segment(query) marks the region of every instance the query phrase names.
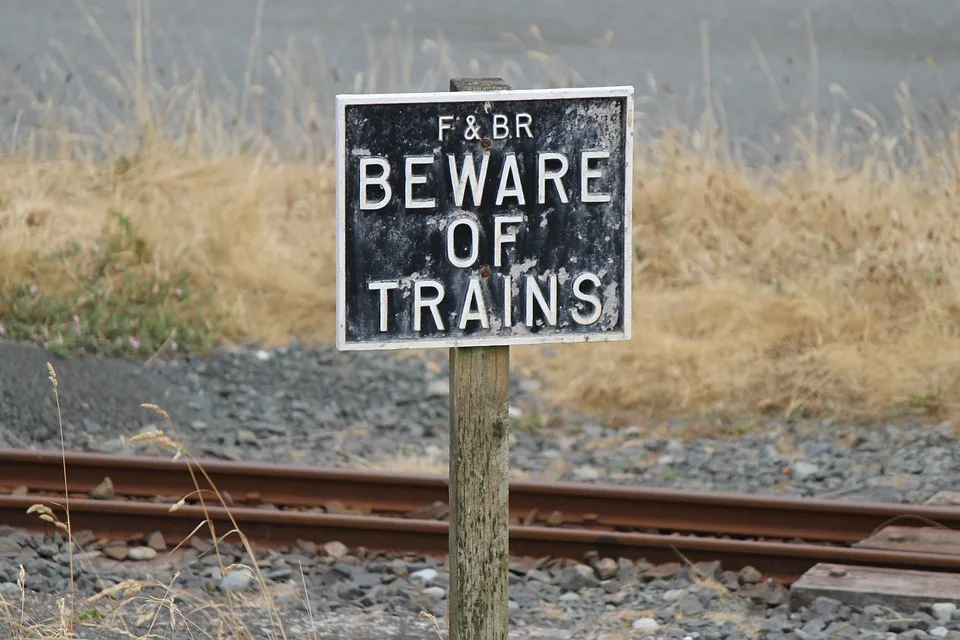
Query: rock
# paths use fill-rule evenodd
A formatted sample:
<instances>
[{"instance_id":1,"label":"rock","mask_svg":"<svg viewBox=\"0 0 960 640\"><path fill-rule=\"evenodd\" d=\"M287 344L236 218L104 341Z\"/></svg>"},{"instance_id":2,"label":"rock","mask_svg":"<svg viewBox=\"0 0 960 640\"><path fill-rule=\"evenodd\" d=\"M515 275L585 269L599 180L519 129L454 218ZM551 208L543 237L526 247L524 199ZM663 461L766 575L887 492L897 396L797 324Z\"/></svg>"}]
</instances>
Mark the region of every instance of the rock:
<instances>
[{"instance_id":1,"label":"rock","mask_svg":"<svg viewBox=\"0 0 960 640\"><path fill-rule=\"evenodd\" d=\"M189 543L191 547L195 549L201 553L206 553L212 550L213 546L211 542L195 536L191 536Z\"/></svg>"},{"instance_id":2,"label":"rock","mask_svg":"<svg viewBox=\"0 0 960 640\"><path fill-rule=\"evenodd\" d=\"M719 576L719 582L730 591L734 592L739 590L741 584L737 574L731 571L723 571Z\"/></svg>"},{"instance_id":3,"label":"rock","mask_svg":"<svg viewBox=\"0 0 960 640\"><path fill-rule=\"evenodd\" d=\"M694 567L696 574L702 578L706 578L715 579L720 574L721 568L721 563L718 561L703 561L695 563Z\"/></svg>"},{"instance_id":4,"label":"rock","mask_svg":"<svg viewBox=\"0 0 960 640\"><path fill-rule=\"evenodd\" d=\"M580 564L576 564L563 569L557 581L558 586L565 591L578 591L584 588L589 587L597 586L599 583L595 576L592 568L588 566Z\"/></svg>"},{"instance_id":5,"label":"rock","mask_svg":"<svg viewBox=\"0 0 960 640\"><path fill-rule=\"evenodd\" d=\"M115 490L112 481L109 477L105 477L102 482L90 491L90 498L98 500L111 500L115 498Z\"/></svg>"},{"instance_id":6,"label":"rock","mask_svg":"<svg viewBox=\"0 0 960 640\"><path fill-rule=\"evenodd\" d=\"M422 591L423 594L430 597L434 599L443 599L446 595L446 591L444 588L436 586L432 586L424 589Z\"/></svg>"},{"instance_id":7,"label":"rock","mask_svg":"<svg viewBox=\"0 0 960 640\"><path fill-rule=\"evenodd\" d=\"M935 638L946 638L950 633L948 629L939 625L938 627L934 627L928 630L927 633Z\"/></svg>"},{"instance_id":8,"label":"rock","mask_svg":"<svg viewBox=\"0 0 960 640\"><path fill-rule=\"evenodd\" d=\"M241 591L252 587L255 583L255 577L246 569L236 569L226 574L221 580L218 587L222 591Z\"/></svg>"},{"instance_id":9,"label":"rock","mask_svg":"<svg viewBox=\"0 0 960 640\"><path fill-rule=\"evenodd\" d=\"M758 570L753 567L748 565L748 566L743 567L739 573L738 578L741 584L754 584L759 583L762 579L762 575Z\"/></svg>"},{"instance_id":10,"label":"rock","mask_svg":"<svg viewBox=\"0 0 960 640\"><path fill-rule=\"evenodd\" d=\"M155 559L158 555L157 551L150 547L135 547L131 548L127 551L126 558L133 561L149 561Z\"/></svg>"},{"instance_id":11,"label":"rock","mask_svg":"<svg viewBox=\"0 0 960 640\"><path fill-rule=\"evenodd\" d=\"M0 553L5 554L18 554L21 550L21 544L17 540L10 538L0 538Z\"/></svg>"},{"instance_id":12,"label":"rock","mask_svg":"<svg viewBox=\"0 0 960 640\"><path fill-rule=\"evenodd\" d=\"M787 602L788 598L788 593L779 583L772 579L752 585L746 589L746 595L755 602L763 603L771 607L779 606Z\"/></svg>"},{"instance_id":13,"label":"rock","mask_svg":"<svg viewBox=\"0 0 960 640\"><path fill-rule=\"evenodd\" d=\"M813 602L811 606L812 610L819 616L825 618L831 618L835 616L842 605L841 602L831 598L822 596L818 596Z\"/></svg>"},{"instance_id":14,"label":"rock","mask_svg":"<svg viewBox=\"0 0 960 640\"><path fill-rule=\"evenodd\" d=\"M124 545L119 545L113 544L107 546L102 549L102 554L107 557L118 561L127 559L128 548Z\"/></svg>"},{"instance_id":15,"label":"rock","mask_svg":"<svg viewBox=\"0 0 960 640\"><path fill-rule=\"evenodd\" d=\"M617 562L618 566L617 579L622 583L626 584L635 582L638 577L638 570L635 564L631 560L624 558L619 558Z\"/></svg>"},{"instance_id":16,"label":"rock","mask_svg":"<svg viewBox=\"0 0 960 640\"><path fill-rule=\"evenodd\" d=\"M539 582L545 584L549 584L551 581L551 576L547 573L543 571L536 569L530 569L526 574L525 579Z\"/></svg>"},{"instance_id":17,"label":"rock","mask_svg":"<svg viewBox=\"0 0 960 640\"><path fill-rule=\"evenodd\" d=\"M644 617L634 620L631 626L632 629L642 634L650 634L656 631L660 628L660 624L653 618Z\"/></svg>"},{"instance_id":18,"label":"rock","mask_svg":"<svg viewBox=\"0 0 960 640\"><path fill-rule=\"evenodd\" d=\"M681 572L681 567L679 563L673 562L669 562L663 564L657 565L646 571L642 576L644 580L665 579L669 580L674 578Z\"/></svg>"},{"instance_id":19,"label":"rock","mask_svg":"<svg viewBox=\"0 0 960 640\"><path fill-rule=\"evenodd\" d=\"M597 576L601 580L607 580L611 579L617 575L619 568L617 561L616 561L611 558L603 558L596 562L594 566L594 570Z\"/></svg>"},{"instance_id":20,"label":"rock","mask_svg":"<svg viewBox=\"0 0 960 640\"><path fill-rule=\"evenodd\" d=\"M97 539L96 535L91 530L82 530L74 533L73 538L74 543L81 549L86 547L96 541Z\"/></svg>"},{"instance_id":21,"label":"rock","mask_svg":"<svg viewBox=\"0 0 960 640\"><path fill-rule=\"evenodd\" d=\"M36 551L38 555L43 558L53 558L59 551L59 547L55 544L43 544L36 548Z\"/></svg>"},{"instance_id":22,"label":"rock","mask_svg":"<svg viewBox=\"0 0 960 640\"><path fill-rule=\"evenodd\" d=\"M316 543L312 541L306 540L298 540L297 545L300 550L309 556L313 556L317 554L318 550Z\"/></svg>"},{"instance_id":23,"label":"rock","mask_svg":"<svg viewBox=\"0 0 960 640\"><path fill-rule=\"evenodd\" d=\"M935 619L940 622L945 622L950 621L957 610L957 606L952 603L936 603L931 606L931 611Z\"/></svg>"},{"instance_id":24,"label":"rock","mask_svg":"<svg viewBox=\"0 0 960 640\"><path fill-rule=\"evenodd\" d=\"M266 578L273 581L282 580L292 577L293 573L293 569L289 567L283 567L274 569L266 573Z\"/></svg>"},{"instance_id":25,"label":"rock","mask_svg":"<svg viewBox=\"0 0 960 640\"><path fill-rule=\"evenodd\" d=\"M167 547L163 534L159 531L155 531L146 538L146 545L153 550L160 552L165 551Z\"/></svg>"},{"instance_id":26,"label":"rock","mask_svg":"<svg viewBox=\"0 0 960 640\"><path fill-rule=\"evenodd\" d=\"M816 465L805 461L800 460L794 462L790 465L791 471L791 476L796 479L802 481L814 476L820 472L820 468Z\"/></svg>"},{"instance_id":27,"label":"rock","mask_svg":"<svg viewBox=\"0 0 960 640\"><path fill-rule=\"evenodd\" d=\"M338 541L331 541L323 544L323 549L326 555L336 560L339 560L343 558L349 553L349 549L342 543Z\"/></svg>"},{"instance_id":28,"label":"rock","mask_svg":"<svg viewBox=\"0 0 960 640\"><path fill-rule=\"evenodd\" d=\"M449 396L449 381L444 379L445 380L435 380L429 383L427 387L427 396L431 398L443 398Z\"/></svg>"},{"instance_id":29,"label":"rock","mask_svg":"<svg viewBox=\"0 0 960 640\"><path fill-rule=\"evenodd\" d=\"M703 604L700 600L692 596L685 596L679 600L678 606L678 610L686 616L695 616L703 612L705 608Z\"/></svg>"},{"instance_id":30,"label":"rock","mask_svg":"<svg viewBox=\"0 0 960 640\"><path fill-rule=\"evenodd\" d=\"M600 471L594 467L590 466L581 466L574 470L574 474L578 480L587 481L597 480L600 476Z\"/></svg>"},{"instance_id":31,"label":"rock","mask_svg":"<svg viewBox=\"0 0 960 640\"><path fill-rule=\"evenodd\" d=\"M19 597L21 592L20 586L15 583L9 582L0 583L0 596L15 596Z\"/></svg>"},{"instance_id":32,"label":"rock","mask_svg":"<svg viewBox=\"0 0 960 640\"><path fill-rule=\"evenodd\" d=\"M410 580L413 582L417 581L425 583L430 583L438 576L438 572L432 568L427 568L410 573Z\"/></svg>"}]
</instances>

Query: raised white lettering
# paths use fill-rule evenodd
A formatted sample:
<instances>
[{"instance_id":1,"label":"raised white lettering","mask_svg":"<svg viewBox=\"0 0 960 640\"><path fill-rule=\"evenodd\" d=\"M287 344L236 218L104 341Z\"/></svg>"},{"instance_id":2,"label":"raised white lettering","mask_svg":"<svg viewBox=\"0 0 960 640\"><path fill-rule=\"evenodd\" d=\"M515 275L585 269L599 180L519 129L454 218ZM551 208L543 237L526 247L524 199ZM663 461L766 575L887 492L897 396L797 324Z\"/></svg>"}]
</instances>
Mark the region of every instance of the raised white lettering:
<instances>
[{"instance_id":1,"label":"raised white lettering","mask_svg":"<svg viewBox=\"0 0 960 640\"><path fill-rule=\"evenodd\" d=\"M513 323L512 318L512 278L508 275L502 276L504 304L503 313L504 316L503 321L504 328L508 328L512 326Z\"/></svg>"},{"instance_id":2,"label":"raised white lettering","mask_svg":"<svg viewBox=\"0 0 960 640\"><path fill-rule=\"evenodd\" d=\"M568 203L568 198L562 183L561 179L566 173L568 169L568 161L566 155L561 153L546 152L539 154L538 202L543 205L546 200L546 184L547 180L553 181L555 187L561 202ZM561 167L556 170L548 170L546 166L548 161L559 161Z\"/></svg>"},{"instance_id":3,"label":"raised white lettering","mask_svg":"<svg viewBox=\"0 0 960 640\"><path fill-rule=\"evenodd\" d=\"M610 194L604 193L590 193L589 188L589 180L602 177L602 169L591 169L589 166L590 161L596 159L609 158L609 151L583 151L581 155L581 201L585 203L594 203L609 202L611 198Z\"/></svg>"},{"instance_id":4,"label":"raised white lettering","mask_svg":"<svg viewBox=\"0 0 960 640\"><path fill-rule=\"evenodd\" d=\"M525 322L526 326L531 327L534 325L534 299L535 297L542 313L546 316L547 322L550 326L555 326L557 321L557 293L558 279L556 273L548 276L550 299L549 304L543 293L535 276L527 276L526 281L526 317Z\"/></svg>"},{"instance_id":5,"label":"raised white lettering","mask_svg":"<svg viewBox=\"0 0 960 640\"><path fill-rule=\"evenodd\" d=\"M516 242L516 236L512 230L504 234L503 225L516 224L523 222L523 217L519 216L495 216L494 223L494 266L498 267L502 266L502 245L507 242L513 243Z\"/></svg>"},{"instance_id":6,"label":"raised white lettering","mask_svg":"<svg viewBox=\"0 0 960 640\"><path fill-rule=\"evenodd\" d=\"M596 323L601 314L601 301L599 297L593 293L584 292L582 287L585 282L590 282L593 286L594 290L600 286L601 282L599 278L593 273L585 272L576 277L573 284L573 294L578 300L589 303L593 307L593 311L588 315L581 314L579 310L575 308L572 311L572 316L575 322L581 325L590 325Z\"/></svg>"},{"instance_id":7,"label":"raised white lettering","mask_svg":"<svg viewBox=\"0 0 960 640\"><path fill-rule=\"evenodd\" d=\"M382 208L388 203L392 196L392 190L387 180L390 173L390 167L388 162L385 158L377 157L362 157L359 166L360 176L359 180L360 200L360 210L374 210ZM375 202L371 202L368 197L368 190L371 185L380 186L384 192L383 198ZM373 166L380 167L381 171L379 176L369 175L369 168Z\"/></svg>"},{"instance_id":8,"label":"raised white lettering","mask_svg":"<svg viewBox=\"0 0 960 640\"><path fill-rule=\"evenodd\" d=\"M447 227L447 234L446 243L448 260L455 266L461 268L465 268L469 267L475 263L478 257L479 249L479 227L474 219L463 217L450 222ZM460 226L465 226L469 228L471 237L470 240L470 252L466 258L461 258L456 255L456 244L455 239L456 229Z\"/></svg>"},{"instance_id":9,"label":"raised white lettering","mask_svg":"<svg viewBox=\"0 0 960 640\"><path fill-rule=\"evenodd\" d=\"M379 291L379 330L385 333L388 329L388 291L399 288L399 283L395 281L378 281L368 283L368 290Z\"/></svg>"},{"instance_id":10,"label":"raised white lettering","mask_svg":"<svg viewBox=\"0 0 960 640\"><path fill-rule=\"evenodd\" d=\"M501 176L496 199L496 205L501 206L505 197L516 197L520 206L525 205L525 200L521 184L517 159L515 153L508 153L505 157L503 166L501 170ZM508 179L512 182L513 186L508 189L507 184Z\"/></svg>"},{"instance_id":11,"label":"raised white lettering","mask_svg":"<svg viewBox=\"0 0 960 640\"><path fill-rule=\"evenodd\" d=\"M447 115L443 115L438 117L438 140L442 141L444 136L444 132L449 129L452 129L452 124L453 116Z\"/></svg>"},{"instance_id":12,"label":"raised white lettering","mask_svg":"<svg viewBox=\"0 0 960 640\"><path fill-rule=\"evenodd\" d=\"M509 137L508 119L506 115L500 114L493 114L493 130L492 137L495 139L503 139Z\"/></svg>"},{"instance_id":13,"label":"raised white lettering","mask_svg":"<svg viewBox=\"0 0 960 640\"><path fill-rule=\"evenodd\" d=\"M477 174L473 155L467 154L464 159L462 176L458 171L455 158L453 154L448 155L448 161L455 203L456 207L462 207L468 182L472 193L473 203L476 207L481 203L490 156L485 153L481 161L479 177Z\"/></svg>"},{"instance_id":14,"label":"raised white lettering","mask_svg":"<svg viewBox=\"0 0 960 640\"><path fill-rule=\"evenodd\" d=\"M520 131L525 130L528 138L533 138L530 126L532 123L532 116L528 113L522 112L515 115L515 119L516 137L520 138Z\"/></svg>"},{"instance_id":15,"label":"raised white lettering","mask_svg":"<svg viewBox=\"0 0 960 640\"><path fill-rule=\"evenodd\" d=\"M422 324L422 309L429 308L436 327L441 332L444 328L438 307L439 303L443 300L445 291L443 285L439 282L435 280L424 280L414 282L414 331L420 331ZM428 288L433 289L434 295L429 298L425 298L423 294L423 290Z\"/></svg>"},{"instance_id":16,"label":"raised white lettering","mask_svg":"<svg viewBox=\"0 0 960 640\"><path fill-rule=\"evenodd\" d=\"M436 206L436 202L433 198L425 200L416 200L413 196L413 186L416 184L424 184L428 181L426 175L414 175L414 165L425 165L433 163L434 159L433 156L407 156L405 160L405 208L410 209L417 209L432 208Z\"/></svg>"},{"instance_id":17,"label":"raised white lettering","mask_svg":"<svg viewBox=\"0 0 960 640\"><path fill-rule=\"evenodd\" d=\"M489 328L489 320L483 298L481 285L479 277L471 277L469 281L468 287L460 320L459 327L461 330L466 328L467 322L474 320L480 321L482 327L485 329Z\"/></svg>"}]
</instances>

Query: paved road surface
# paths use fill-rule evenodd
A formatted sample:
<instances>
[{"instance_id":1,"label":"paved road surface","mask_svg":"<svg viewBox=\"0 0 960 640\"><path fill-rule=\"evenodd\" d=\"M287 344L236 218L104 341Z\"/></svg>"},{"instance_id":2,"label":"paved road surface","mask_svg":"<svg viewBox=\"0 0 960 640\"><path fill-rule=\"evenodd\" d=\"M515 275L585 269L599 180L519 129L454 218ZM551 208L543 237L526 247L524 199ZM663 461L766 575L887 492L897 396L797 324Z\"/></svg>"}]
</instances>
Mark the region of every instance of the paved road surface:
<instances>
[{"instance_id":1,"label":"paved road surface","mask_svg":"<svg viewBox=\"0 0 960 640\"><path fill-rule=\"evenodd\" d=\"M810 49L805 17L809 11L818 48L821 104L827 112L833 108L827 87L833 81L844 87L853 102L895 126L900 112L893 94L902 80L909 80L914 97L929 104L943 98L954 106L960 97L960 4L955 0L844 0L594 0L486 0L479 2L444 0L266 0L261 44L265 51L282 49L293 36L305 56L319 40L327 60L303 58L313 85L324 84L327 91L352 91L354 74L369 69L363 28L382 44L396 22L412 34L412 78L426 80L426 89L442 88L447 74L424 76L429 69L437 70L437 52L421 52L420 42L441 34L456 47L455 59L469 76L469 59L476 58L484 72L514 58L523 62L528 75L514 83L531 87L546 81L517 43L503 38L505 32L517 33L527 45L559 55L580 73L575 84L634 84L639 94L648 92L648 76L670 86L688 107L690 92L702 86L701 20L710 24L711 73L733 133L758 141L765 139L781 122L777 100L756 51L762 51L782 98L795 112L804 109L804 98L810 96ZM0 65L8 70L20 64L20 75L33 85L40 81L36 69L59 41L80 68L107 67L111 62L79 7L85 6L127 63L133 58L132 13L128 0L58 0L3 0L0 10ZM258 0L152 0L149 20L155 43L153 67L171 69L173 57L184 67L200 64L211 78L225 75L242 86ZM531 24L538 25L547 45L537 44L528 30ZM397 47L379 56L382 62L399 59ZM259 78L269 87L270 66L261 65ZM595 43L610 29L614 39L605 47ZM0 116L11 118L15 101Z\"/></svg>"}]
</instances>

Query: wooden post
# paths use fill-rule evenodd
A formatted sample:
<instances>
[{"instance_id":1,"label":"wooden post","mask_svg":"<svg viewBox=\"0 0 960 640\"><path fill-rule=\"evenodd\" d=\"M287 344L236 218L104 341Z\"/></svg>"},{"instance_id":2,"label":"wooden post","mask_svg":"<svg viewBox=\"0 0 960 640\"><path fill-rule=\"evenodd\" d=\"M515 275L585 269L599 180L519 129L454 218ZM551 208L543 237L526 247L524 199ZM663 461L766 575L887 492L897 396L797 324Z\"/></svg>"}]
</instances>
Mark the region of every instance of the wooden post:
<instances>
[{"instance_id":1,"label":"wooden post","mask_svg":"<svg viewBox=\"0 0 960 640\"><path fill-rule=\"evenodd\" d=\"M507 640L508 631L509 493L509 346L450 348L450 370L449 549L450 581L448 597L448 618L449 640ZM505 90L511 88L498 78L451 79L450 91L480 91Z\"/></svg>"}]
</instances>

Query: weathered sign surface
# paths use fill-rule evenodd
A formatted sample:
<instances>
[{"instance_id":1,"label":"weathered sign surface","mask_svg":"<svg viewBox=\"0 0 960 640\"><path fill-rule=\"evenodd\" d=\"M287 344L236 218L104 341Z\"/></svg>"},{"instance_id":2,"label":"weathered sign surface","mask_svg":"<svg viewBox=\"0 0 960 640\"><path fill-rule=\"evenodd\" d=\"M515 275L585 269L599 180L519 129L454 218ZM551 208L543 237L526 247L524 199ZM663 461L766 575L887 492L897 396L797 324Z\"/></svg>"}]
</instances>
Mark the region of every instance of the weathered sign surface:
<instances>
[{"instance_id":1,"label":"weathered sign surface","mask_svg":"<svg viewBox=\"0 0 960 640\"><path fill-rule=\"evenodd\" d=\"M631 199L633 112L631 87L583 89L338 96L337 345L343 350L442 347L623 340L630 338Z\"/></svg>"}]
</instances>

